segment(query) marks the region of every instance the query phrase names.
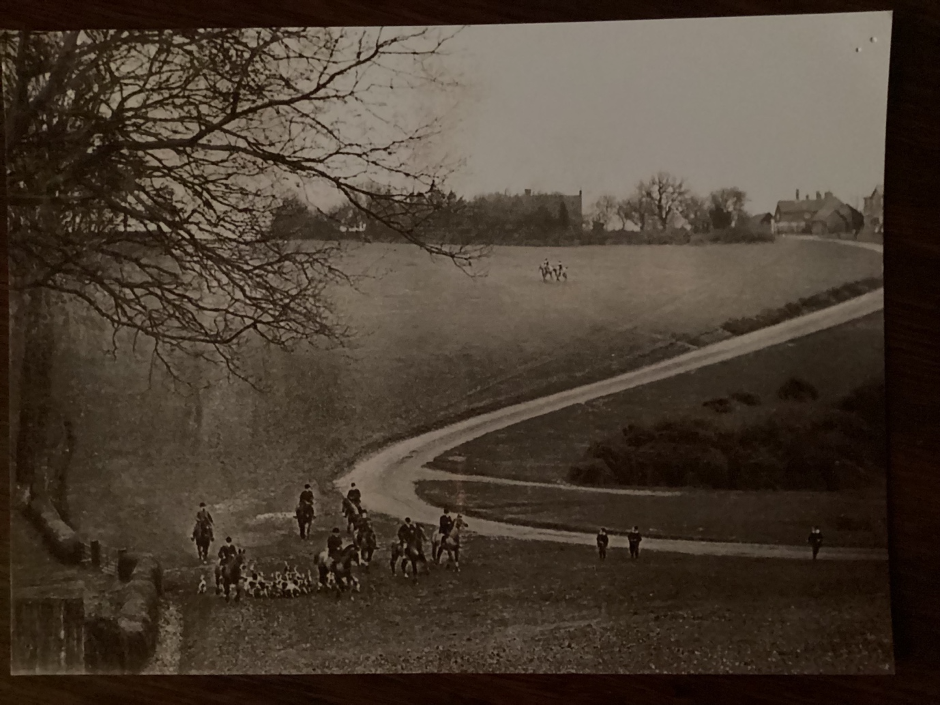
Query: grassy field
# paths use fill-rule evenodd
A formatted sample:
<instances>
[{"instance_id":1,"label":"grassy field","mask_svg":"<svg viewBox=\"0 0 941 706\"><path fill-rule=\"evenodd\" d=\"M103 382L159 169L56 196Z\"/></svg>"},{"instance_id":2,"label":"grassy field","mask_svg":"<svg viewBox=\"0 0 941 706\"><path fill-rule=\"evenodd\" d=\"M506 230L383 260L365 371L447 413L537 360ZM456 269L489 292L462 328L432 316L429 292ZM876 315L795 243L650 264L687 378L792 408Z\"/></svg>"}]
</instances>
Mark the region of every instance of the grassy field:
<instances>
[{"instance_id":1,"label":"grassy field","mask_svg":"<svg viewBox=\"0 0 941 706\"><path fill-rule=\"evenodd\" d=\"M591 548L533 544L520 541L473 538L467 542L461 574L438 567L415 583L389 574L387 566L374 565L355 600L316 595L290 600L247 599L237 606L210 596L197 596L191 585L182 585L169 595L183 619L181 663L189 673L505 672L695 673L887 673L892 667L887 566L881 562L838 563L725 559L644 553L634 563L616 551L601 565ZM310 553L295 546L292 559L304 566ZM394 528L379 526L385 536Z\"/></svg>"},{"instance_id":2,"label":"grassy field","mask_svg":"<svg viewBox=\"0 0 941 706\"><path fill-rule=\"evenodd\" d=\"M801 413L810 407L832 404L866 381L884 379L884 326L882 313L738 358L527 421L484 436L444 453L435 463L439 468L471 474L547 482L563 482L570 466L581 458L591 442L611 435L630 424L652 425L662 421L680 419L704 419L722 427L738 427L762 419L777 410ZM806 379L818 389L821 397L812 404L778 399L777 388L792 376ZM718 414L702 406L707 401L739 392L756 394L762 402L757 406L735 404L730 413Z\"/></svg>"},{"instance_id":3,"label":"grassy field","mask_svg":"<svg viewBox=\"0 0 941 706\"><path fill-rule=\"evenodd\" d=\"M255 348L250 355L272 391L258 394L240 382L221 380L196 394L171 392L158 371L151 377L147 351L132 354L125 345L114 360L102 353L110 337L77 319L71 327L72 341L61 346L56 385L64 404L72 411L78 441L72 466L70 504L79 527L113 545L119 543L154 551L172 562L189 555L191 520L201 498L211 505L220 532L231 532L248 545L265 543L264 533L248 523L256 514L289 510L303 481L326 482L368 444L465 411L611 374L681 351L673 337L701 333L732 317L751 315L844 282L880 274L879 254L828 243L782 241L774 244L703 247L591 247L566 249L498 248L475 279L405 246L374 245L361 248L348 255L348 270L366 275L357 288L336 291L336 307L356 333L346 350L315 349L291 353ZM544 257L565 261L571 278L567 284L542 284L535 268ZM205 381L209 373L191 364L186 374Z\"/></svg>"},{"instance_id":4,"label":"grassy field","mask_svg":"<svg viewBox=\"0 0 941 706\"><path fill-rule=\"evenodd\" d=\"M795 545L804 544L811 526L816 524L823 528L827 546L854 547L886 547L887 541L885 493L883 489L846 493L683 490L672 496L634 496L532 486L500 485L483 482L449 481L423 481L417 484L418 495L433 505L488 519L549 528L593 532L604 526L612 534L624 534L636 524L645 536L713 541L732 541Z\"/></svg>"}]
</instances>

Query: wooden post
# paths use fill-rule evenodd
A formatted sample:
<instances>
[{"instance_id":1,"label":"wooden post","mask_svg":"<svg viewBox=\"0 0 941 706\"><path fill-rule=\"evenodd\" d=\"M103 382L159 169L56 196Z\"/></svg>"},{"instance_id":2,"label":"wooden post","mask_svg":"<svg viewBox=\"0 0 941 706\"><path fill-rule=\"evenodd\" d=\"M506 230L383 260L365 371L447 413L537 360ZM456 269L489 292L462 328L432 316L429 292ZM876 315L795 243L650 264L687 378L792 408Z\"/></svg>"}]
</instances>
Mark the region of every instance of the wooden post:
<instances>
[{"instance_id":1,"label":"wooden post","mask_svg":"<svg viewBox=\"0 0 941 706\"><path fill-rule=\"evenodd\" d=\"M101 549L99 540L92 540L90 543L90 558L92 566L99 569L101 565Z\"/></svg>"}]
</instances>

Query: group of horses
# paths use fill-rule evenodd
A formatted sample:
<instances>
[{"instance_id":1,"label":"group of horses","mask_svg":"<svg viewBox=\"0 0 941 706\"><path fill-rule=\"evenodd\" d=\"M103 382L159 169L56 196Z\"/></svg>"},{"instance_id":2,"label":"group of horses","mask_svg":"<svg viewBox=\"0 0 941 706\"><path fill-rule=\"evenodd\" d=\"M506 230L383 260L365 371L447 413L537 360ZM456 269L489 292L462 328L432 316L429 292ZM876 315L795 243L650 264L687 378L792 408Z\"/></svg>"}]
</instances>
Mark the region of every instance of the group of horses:
<instances>
[{"instance_id":1,"label":"group of horses","mask_svg":"<svg viewBox=\"0 0 941 706\"><path fill-rule=\"evenodd\" d=\"M318 575L285 571L269 578L252 568L246 569L246 555L244 549L239 549L215 567L215 591L229 600L239 601L243 594L256 598L294 597L315 591L333 590L339 598L343 592L358 592L362 586L352 571L355 565L367 572L378 546L378 538L370 523L365 520L365 511L360 504L344 499L341 510L347 521L347 532L351 540L331 556L326 549L319 552L313 561ZM424 549L428 539L423 527L416 523L412 538L404 542L395 539L389 546L389 567L394 576L400 569L402 575L417 580L420 573L430 574L429 563L440 564L442 557L447 556L446 568L453 566L459 572L460 546L460 527L455 527L444 537L435 528L431 529L431 563L426 556ZM212 539L212 528L199 523L193 533L200 561L207 562ZM301 538L309 538L314 515L313 507L298 505L296 513Z\"/></svg>"},{"instance_id":2,"label":"group of horses","mask_svg":"<svg viewBox=\"0 0 941 706\"><path fill-rule=\"evenodd\" d=\"M390 558L389 563L391 573L395 575L398 566L404 576L410 576L416 580L420 570L429 573L429 563L424 552L424 545L428 540L423 527L416 523L412 538L405 542L394 540L389 547ZM360 505L344 498L340 509L347 522L347 532L354 535L354 544L358 545L363 553L363 562L367 571L378 544L375 533L370 523L363 521L367 511ZM459 572L460 546L460 528L455 526L447 536L443 537L432 527L431 532L431 547L433 563L439 564L442 556L446 554L448 559L447 568L453 566Z\"/></svg>"},{"instance_id":3,"label":"group of horses","mask_svg":"<svg viewBox=\"0 0 941 706\"><path fill-rule=\"evenodd\" d=\"M539 265L539 271L541 275L543 282L552 281L567 281L568 277L566 268L561 263L561 262L554 266L553 266L546 261Z\"/></svg>"}]
</instances>

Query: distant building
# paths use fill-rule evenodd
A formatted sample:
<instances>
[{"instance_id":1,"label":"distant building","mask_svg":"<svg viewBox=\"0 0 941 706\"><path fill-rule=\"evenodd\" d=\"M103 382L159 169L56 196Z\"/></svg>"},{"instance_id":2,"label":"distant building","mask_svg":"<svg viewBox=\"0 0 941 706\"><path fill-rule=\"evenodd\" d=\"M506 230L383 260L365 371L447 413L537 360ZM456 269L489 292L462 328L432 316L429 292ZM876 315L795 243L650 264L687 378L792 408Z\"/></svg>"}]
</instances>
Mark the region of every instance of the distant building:
<instances>
[{"instance_id":1,"label":"distant building","mask_svg":"<svg viewBox=\"0 0 941 706\"><path fill-rule=\"evenodd\" d=\"M863 215L828 191L823 196L818 191L814 199L806 195L802 200L798 189L793 200L779 201L773 217L773 232L780 234L809 234L824 235L846 233L857 234L864 224Z\"/></svg>"},{"instance_id":2,"label":"distant building","mask_svg":"<svg viewBox=\"0 0 941 706\"><path fill-rule=\"evenodd\" d=\"M884 221L883 216L883 188L880 184L874 190L870 196L864 197L863 214L865 221L865 228L869 231L878 234L882 234Z\"/></svg>"},{"instance_id":3,"label":"distant building","mask_svg":"<svg viewBox=\"0 0 941 706\"><path fill-rule=\"evenodd\" d=\"M759 233L769 233L773 232L774 224L774 217L772 213L767 213L758 214L748 217L746 225L749 231Z\"/></svg>"}]
</instances>

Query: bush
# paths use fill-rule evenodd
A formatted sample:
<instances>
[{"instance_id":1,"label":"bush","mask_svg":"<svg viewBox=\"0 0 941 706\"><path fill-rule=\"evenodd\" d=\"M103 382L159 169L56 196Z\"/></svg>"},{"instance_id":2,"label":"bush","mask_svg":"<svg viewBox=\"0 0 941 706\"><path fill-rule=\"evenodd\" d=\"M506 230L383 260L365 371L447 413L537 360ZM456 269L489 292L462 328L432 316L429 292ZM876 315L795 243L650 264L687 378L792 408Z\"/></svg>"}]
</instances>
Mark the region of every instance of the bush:
<instances>
[{"instance_id":1,"label":"bush","mask_svg":"<svg viewBox=\"0 0 941 706\"><path fill-rule=\"evenodd\" d=\"M612 484L616 482L617 478L608 466L601 460L597 458L591 458L579 462L575 464L569 469L568 478L571 482L581 484L599 486Z\"/></svg>"},{"instance_id":2,"label":"bush","mask_svg":"<svg viewBox=\"0 0 941 706\"><path fill-rule=\"evenodd\" d=\"M761 398L755 394L747 392L735 392L730 395L730 398L735 401L747 406L759 406L761 403Z\"/></svg>"},{"instance_id":3,"label":"bush","mask_svg":"<svg viewBox=\"0 0 941 706\"><path fill-rule=\"evenodd\" d=\"M733 408L732 402L727 398L717 398L715 399L709 400L703 403L703 406L713 411L714 412L722 414L731 412Z\"/></svg>"},{"instance_id":4,"label":"bush","mask_svg":"<svg viewBox=\"0 0 941 706\"><path fill-rule=\"evenodd\" d=\"M778 398L785 400L791 400L799 402L803 402L812 401L818 399L819 394L815 386L808 382L800 378L792 377L785 382L778 390Z\"/></svg>"},{"instance_id":5,"label":"bush","mask_svg":"<svg viewBox=\"0 0 941 706\"><path fill-rule=\"evenodd\" d=\"M843 490L864 487L884 478L886 459L884 419L884 384L878 381L859 388L831 408L782 408L768 417L737 431L726 430L705 419L681 419L661 422L649 428L633 424L622 429L620 436L591 443L584 461L573 465L568 476L571 481L595 485L611 483L639 486L693 486L723 489ZM793 377L780 387L787 399L814 399L818 393L810 383ZM752 407L762 402L756 395L741 391L729 396ZM724 398L709 403L731 403Z\"/></svg>"}]
</instances>

